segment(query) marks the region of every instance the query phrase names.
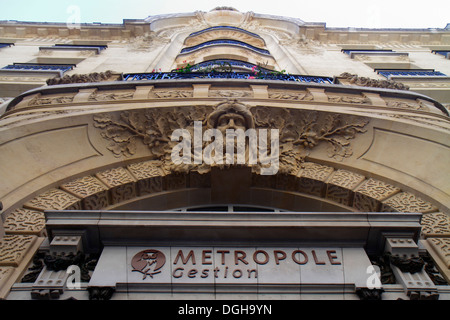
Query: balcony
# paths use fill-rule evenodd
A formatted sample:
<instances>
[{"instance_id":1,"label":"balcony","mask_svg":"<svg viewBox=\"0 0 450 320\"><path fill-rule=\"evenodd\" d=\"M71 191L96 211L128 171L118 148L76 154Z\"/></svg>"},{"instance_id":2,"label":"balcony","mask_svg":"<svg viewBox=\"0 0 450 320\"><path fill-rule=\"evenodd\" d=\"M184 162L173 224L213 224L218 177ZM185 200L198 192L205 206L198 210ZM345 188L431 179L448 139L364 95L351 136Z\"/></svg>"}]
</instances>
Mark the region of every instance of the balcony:
<instances>
[{"instance_id":1,"label":"balcony","mask_svg":"<svg viewBox=\"0 0 450 320\"><path fill-rule=\"evenodd\" d=\"M123 74L123 81L161 80L168 79L172 80L179 79L177 80L196 79L238 79L242 80L253 79L283 81L307 83L333 84L335 80L331 77L314 76L294 75L275 73L264 73L260 75L250 72L211 72L207 73L193 72L188 73L180 72L162 72L160 73L137 73Z\"/></svg>"}]
</instances>

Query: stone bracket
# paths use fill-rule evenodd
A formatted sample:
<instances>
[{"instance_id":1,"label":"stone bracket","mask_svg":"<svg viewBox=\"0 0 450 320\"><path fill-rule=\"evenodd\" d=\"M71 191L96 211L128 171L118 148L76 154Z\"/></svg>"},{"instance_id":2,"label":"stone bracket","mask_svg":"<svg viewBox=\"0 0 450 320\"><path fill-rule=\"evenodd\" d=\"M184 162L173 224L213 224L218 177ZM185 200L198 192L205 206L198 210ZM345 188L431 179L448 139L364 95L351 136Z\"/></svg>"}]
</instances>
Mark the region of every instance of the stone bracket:
<instances>
[{"instance_id":1,"label":"stone bracket","mask_svg":"<svg viewBox=\"0 0 450 320\"><path fill-rule=\"evenodd\" d=\"M406 293L412 300L417 299L438 299L439 295L436 287L433 282L425 271L420 261L418 245L410 238L405 238L387 237L386 240L385 252L391 255L391 267L397 280L403 287Z\"/></svg>"},{"instance_id":2,"label":"stone bracket","mask_svg":"<svg viewBox=\"0 0 450 320\"><path fill-rule=\"evenodd\" d=\"M58 299L60 295L64 292L68 276L67 270L59 271L54 271L50 270L46 267L44 267L34 284L31 293L31 299Z\"/></svg>"}]
</instances>

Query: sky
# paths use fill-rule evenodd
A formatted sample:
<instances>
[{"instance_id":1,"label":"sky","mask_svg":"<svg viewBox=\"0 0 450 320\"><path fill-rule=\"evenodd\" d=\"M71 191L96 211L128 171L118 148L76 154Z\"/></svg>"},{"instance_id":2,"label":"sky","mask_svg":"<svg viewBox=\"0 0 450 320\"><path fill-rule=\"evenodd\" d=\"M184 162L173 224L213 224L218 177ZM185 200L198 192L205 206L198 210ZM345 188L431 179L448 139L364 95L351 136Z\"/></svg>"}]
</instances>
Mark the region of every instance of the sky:
<instances>
[{"instance_id":1,"label":"sky","mask_svg":"<svg viewBox=\"0 0 450 320\"><path fill-rule=\"evenodd\" d=\"M252 11L256 13L267 14L298 18L306 22L325 22L327 27L384 28L445 28L450 21L450 0L444 0L338 0L194 0L171 0L167 1L159 0L0 0L0 20L11 20L41 22L72 22L89 23L96 22L121 24L124 19L143 19L149 16L172 13L181 13L199 11L209 11L218 6L231 6L242 12Z\"/></svg>"}]
</instances>

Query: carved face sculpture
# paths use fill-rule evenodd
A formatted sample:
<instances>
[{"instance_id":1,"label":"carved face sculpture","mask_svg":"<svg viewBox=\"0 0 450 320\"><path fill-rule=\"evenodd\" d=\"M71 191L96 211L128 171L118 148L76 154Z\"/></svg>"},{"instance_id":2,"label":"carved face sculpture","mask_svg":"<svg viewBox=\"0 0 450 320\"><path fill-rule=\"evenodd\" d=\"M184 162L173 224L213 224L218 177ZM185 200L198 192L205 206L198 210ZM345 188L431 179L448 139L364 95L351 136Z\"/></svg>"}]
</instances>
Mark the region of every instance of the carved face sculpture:
<instances>
[{"instance_id":1,"label":"carved face sculpture","mask_svg":"<svg viewBox=\"0 0 450 320\"><path fill-rule=\"evenodd\" d=\"M242 129L244 132L247 128L246 127L246 122L245 118L241 115L236 113L227 113L229 114L224 114L217 119L216 129L217 128L218 129L225 135L227 129Z\"/></svg>"},{"instance_id":2,"label":"carved face sculpture","mask_svg":"<svg viewBox=\"0 0 450 320\"><path fill-rule=\"evenodd\" d=\"M208 124L210 128L215 128L220 130L224 134L226 129L241 129L245 131L247 129L254 128L254 121L253 116L246 106L234 100L230 100L219 104L216 108L216 110L211 113L208 118Z\"/></svg>"}]
</instances>

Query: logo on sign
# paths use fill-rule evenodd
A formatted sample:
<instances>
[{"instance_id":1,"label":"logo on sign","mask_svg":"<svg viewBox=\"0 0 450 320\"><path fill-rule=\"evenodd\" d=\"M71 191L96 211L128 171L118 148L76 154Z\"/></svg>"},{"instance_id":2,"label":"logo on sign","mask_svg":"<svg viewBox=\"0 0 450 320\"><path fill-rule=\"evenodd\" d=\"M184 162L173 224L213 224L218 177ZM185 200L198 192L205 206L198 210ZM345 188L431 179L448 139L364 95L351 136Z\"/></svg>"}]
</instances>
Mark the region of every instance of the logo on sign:
<instances>
[{"instance_id":1,"label":"logo on sign","mask_svg":"<svg viewBox=\"0 0 450 320\"><path fill-rule=\"evenodd\" d=\"M137 253L133 258L131 264L133 268L132 272L139 272L143 274L143 280L145 280L149 275L152 279L154 275L161 273L161 269L164 265L166 261L166 257L162 252L157 250L150 249L148 250L144 250Z\"/></svg>"}]
</instances>

